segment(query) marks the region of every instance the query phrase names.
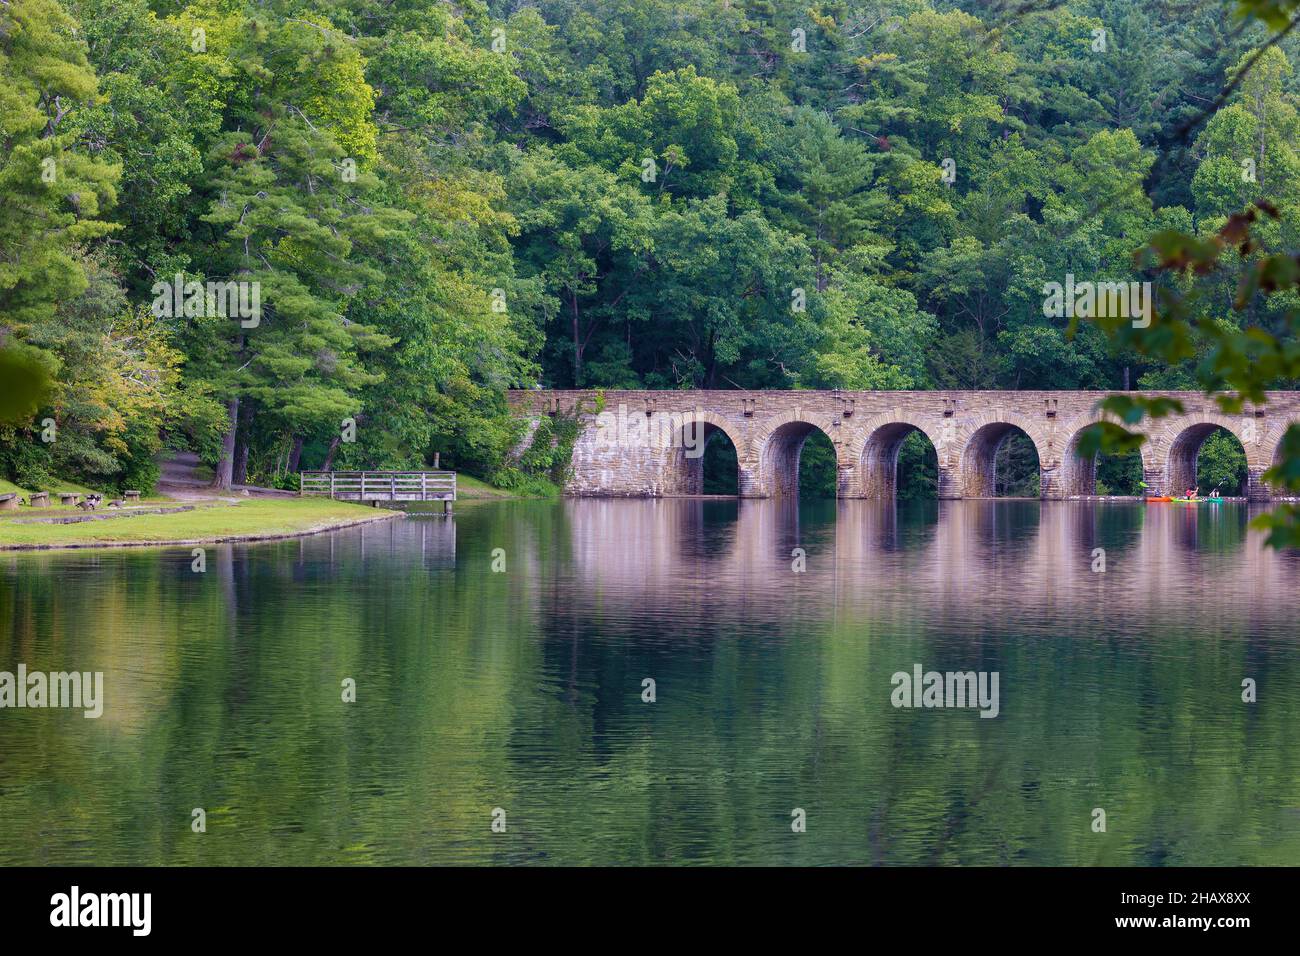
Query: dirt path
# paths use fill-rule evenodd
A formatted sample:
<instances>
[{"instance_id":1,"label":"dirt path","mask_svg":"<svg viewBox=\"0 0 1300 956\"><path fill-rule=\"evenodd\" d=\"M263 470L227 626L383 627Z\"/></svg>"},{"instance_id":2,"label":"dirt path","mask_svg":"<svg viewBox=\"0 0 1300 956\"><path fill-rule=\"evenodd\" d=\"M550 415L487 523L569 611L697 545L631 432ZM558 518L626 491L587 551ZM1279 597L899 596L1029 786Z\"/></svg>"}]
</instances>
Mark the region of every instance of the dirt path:
<instances>
[{"instance_id":1,"label":"dirt path","mask_svg":"<svg viewBox=\"0 0 1300 956\"><path fill-rule=\"evenodd\" d=\"M161 474L156 489L158 494L182 501L209 500L215 499L233 501L246 497L274 497L287 498L296 497L295 492L248 485L236 485L227 491L220 491L213 487L211 480L201 473L202 465L196 452L175 452L161 463Z\"/></svg>"}]
</instances>

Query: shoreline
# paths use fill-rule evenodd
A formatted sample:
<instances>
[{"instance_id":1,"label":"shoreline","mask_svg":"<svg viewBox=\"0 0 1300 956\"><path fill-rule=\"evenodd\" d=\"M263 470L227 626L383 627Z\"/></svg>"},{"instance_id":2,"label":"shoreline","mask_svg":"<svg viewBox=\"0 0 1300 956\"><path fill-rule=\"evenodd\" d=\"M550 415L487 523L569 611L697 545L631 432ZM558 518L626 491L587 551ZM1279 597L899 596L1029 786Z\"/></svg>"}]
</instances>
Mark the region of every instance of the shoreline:
<instances>
[{"instance_id":1,"label":"shoreline","mask_svg":"<svg viewBox=\"0 0 1300 956\"><path fill-rule=\"evenodd\" d=\"M188 527L177 529L178 535L172 538L153 530L155 536L137 539L85 539L0 542L0 554L111 548L156 548L274 541L305 537L405 517L402 512L383 509L373 509L376 513L363 516L348 514L316 520L299 528L277 528L271 531L235 530L228 532L197 533ZM172 514L188 517L204 517L216 508L201 508ZM69 528L78 526L60 522L47 526L53 528ZM139 521L160 517L154 514L137 516ZM225 507L237 509L243 505L216 506L224 511ZM5 523L0 523L0 538L4 536ZM24 524L25 529L33 528L33 524ZM102 526L94 530L102 531Z\"/></svg>"}]
</instances>

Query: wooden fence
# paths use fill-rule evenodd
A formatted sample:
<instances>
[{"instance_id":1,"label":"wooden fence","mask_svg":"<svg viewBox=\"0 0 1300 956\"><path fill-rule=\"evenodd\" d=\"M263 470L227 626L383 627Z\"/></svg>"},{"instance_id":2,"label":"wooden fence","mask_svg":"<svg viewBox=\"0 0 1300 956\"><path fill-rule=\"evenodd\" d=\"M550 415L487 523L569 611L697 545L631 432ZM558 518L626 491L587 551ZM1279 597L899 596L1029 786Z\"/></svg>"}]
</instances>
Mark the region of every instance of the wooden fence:
<instances>
[{"instance_id":1,"label":"wooden fence","mask_svg":"<svg viewBox=\"0 0 1300 956\"><path fill-rule=\"evenodd\" d=\"M368 502L377 501L456 501L456 473L447 471L429 472L395 472L381 471L347 472L338 471L318 472L300 472L300 494L304 496L326 496L337 499Z\"/></svg>"}]
</instances>

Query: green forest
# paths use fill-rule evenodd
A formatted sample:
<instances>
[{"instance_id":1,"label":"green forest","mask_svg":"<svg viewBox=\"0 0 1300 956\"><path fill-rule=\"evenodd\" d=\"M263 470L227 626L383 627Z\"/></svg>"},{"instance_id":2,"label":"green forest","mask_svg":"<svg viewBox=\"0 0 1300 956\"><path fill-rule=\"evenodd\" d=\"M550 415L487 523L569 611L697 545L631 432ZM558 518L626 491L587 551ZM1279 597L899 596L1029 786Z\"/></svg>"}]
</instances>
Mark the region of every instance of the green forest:
<instances>
[{"instance_id":1,"label":"green forest","mask_svg":"<svg viewBox=\"0 0 1300 956\"><path fill-rule=\"evenodd\" d=\"M1145 389L1229 384L1216 334L1257 332L1292 344L1297 298L1289 276L1242 303L1239 288L1254 259L1300 246L1300 38L1278 17L1295 3L1225 3L1172 0L1074 0L1044 3L772 0L390 0L0 0L0 375L40 385L27 405L0 415L0 477L33 483L58 475L107 486L151 488L166 448L196 450L222 485L293 486L299 468L420 468L439 461L509 488L559 476L566 462L562 429L545 430L521 459L507 388ZM1095 324L1045 316L1043 284L1070 276L1097 282L1152 280L1181 292L1182 316L1213 336L1157 355ZM1257 199L1272 215L1253 226L1256 245L1208 267L1170 254L1158 270L1133 255L1156 234L1205 242ZM214 285L257 289L254 313L214 308ZM1207 448L1215 480L1236 474L1238 446ZM1267 387L1295 388L1295 364L1269 365ZM1131 471L1101 470L1104 487L1131 491ZM923 476L926 448L908 446L906 467Z\"/></svg>"}]
</instances>

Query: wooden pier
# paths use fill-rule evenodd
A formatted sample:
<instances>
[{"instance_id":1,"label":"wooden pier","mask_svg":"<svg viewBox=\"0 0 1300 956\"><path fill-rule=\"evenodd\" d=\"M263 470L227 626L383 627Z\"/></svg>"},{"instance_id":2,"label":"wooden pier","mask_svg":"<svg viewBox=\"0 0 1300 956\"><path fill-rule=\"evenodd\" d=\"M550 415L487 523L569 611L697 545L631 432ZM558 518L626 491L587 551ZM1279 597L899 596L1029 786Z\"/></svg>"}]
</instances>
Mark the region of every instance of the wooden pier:
<instances>
[{"instance_id":1,"label":"wooden pier","mask_svg":"<svg viewBox=\"0 0 1300 956\"><path fill-rule=\"evenodd\" d=\"M456 497L456 473L448 471L422 472L364 471L300 471L300 496L325 496L337 499L370 503L376 506L381 502L400 504L414 502L444 502L443 513L450 513Z\"/></svg>"}]
</instances>

